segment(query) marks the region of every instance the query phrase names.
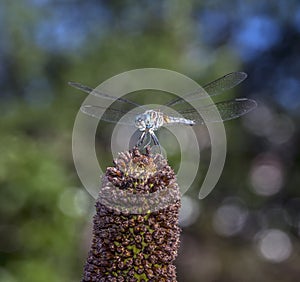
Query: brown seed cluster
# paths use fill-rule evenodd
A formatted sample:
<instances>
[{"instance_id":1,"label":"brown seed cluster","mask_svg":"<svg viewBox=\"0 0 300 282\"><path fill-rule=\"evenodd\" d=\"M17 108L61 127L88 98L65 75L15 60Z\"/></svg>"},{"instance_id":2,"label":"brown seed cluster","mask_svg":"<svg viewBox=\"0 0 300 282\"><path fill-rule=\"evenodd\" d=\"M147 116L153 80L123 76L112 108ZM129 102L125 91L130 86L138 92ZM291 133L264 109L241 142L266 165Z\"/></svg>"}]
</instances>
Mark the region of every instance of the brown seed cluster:
<instances>
[{"instance_id":1,"label":"brown seed cluster","mask_svg":"<svg viewBox=\"0 0 300 282\"><path fill-rule=\"evenodd\" d=\"M180 195L178 186L175 180L175 174L166 161L161 155L151 156L148 150L145 155L135 149L131 152L121 153L114 162L115 167L108 167L96 205L96 213L94 217L93 238L92 244L84 270L83 282L94 281L176 281L176 271L173 263L176 257L179 244L180 229L178 225L178 216L180 205ZM109 201L108 193L114 199ZM122 194L120 199L120 192L127 192ZM129 204L137 206L132 208ZM161 207L157 202L162 202Z\"/></svg>"}]
</instances>

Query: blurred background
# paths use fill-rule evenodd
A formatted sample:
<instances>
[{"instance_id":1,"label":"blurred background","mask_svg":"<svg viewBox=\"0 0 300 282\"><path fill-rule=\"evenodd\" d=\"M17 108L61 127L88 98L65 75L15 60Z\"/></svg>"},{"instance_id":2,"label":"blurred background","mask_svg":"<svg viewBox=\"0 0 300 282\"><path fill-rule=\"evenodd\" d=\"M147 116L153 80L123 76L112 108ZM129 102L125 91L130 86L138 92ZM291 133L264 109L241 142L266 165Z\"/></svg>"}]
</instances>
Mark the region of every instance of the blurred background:
<instances>
[{"instance_id":1,"label":"blurred background","mask_svg":"<svg viewBox=\"0 0 300 282\"><path fill-rule=\"evenodd\" d=\"M72 161L71 140L74 119L86 95L68 86L66 82L73 80L95 87L109 77L131 69L150 67L165 68L183 73L202 85L232 71L245 71L250 76L245 82L221 98L244 97L256 99L260 105L255 111L240 119L226 123L228 149L226 165L219 183L208 197L201 201L196 198L209 161L209 143L204 131L198 143L204 155L199 171L199 176L182 200L183 204L180 222L183 229L181 247L177 261L178 281L195 282L299 281L300 273L300 173L299 136L300 82L300 2L296 0L260 1L241 0L227 1L216 0L208 1L149 1L36 0L12 1L5 0L0 2L0 97L1 101L0 144L0 282L80 281L91 238L91 223L94 212L94 200L81 185ZM97 138L97 152L102 155L101 163L102 169L113 163L109 150L112 125L100 123L101 134ZM181 158L175 153L169 157L171 165L175 167ZM139 102L143 103L143 96L139 95Z\"/></svg>"}]
</instances>

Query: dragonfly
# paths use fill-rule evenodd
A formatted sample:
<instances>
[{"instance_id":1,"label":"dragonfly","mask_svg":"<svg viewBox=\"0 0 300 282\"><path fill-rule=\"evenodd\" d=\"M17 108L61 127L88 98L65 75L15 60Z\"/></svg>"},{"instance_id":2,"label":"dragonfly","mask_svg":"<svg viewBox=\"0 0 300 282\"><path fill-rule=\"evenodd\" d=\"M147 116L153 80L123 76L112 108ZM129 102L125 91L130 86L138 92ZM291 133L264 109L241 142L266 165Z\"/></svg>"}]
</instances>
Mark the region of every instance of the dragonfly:
<instances>
[{"instance_id":1,"label":"dragonfly","mask_svg":"<svg viewBox=\"0 0 300 282\"><path fill-rule=\"evenodd\" d=\"M173 124L179 124L191 126L198 124L203 124L211 122L221 122L237 118L244 115L254 109L257 105L256 101L248 98L237 98L232 100L228 100L196 108L192 107L190 103L197 100L207 98L207 93L210 97L218 95L234 87L239 84L247 78L247 74L243 72L232 72L221 77L211 82L191 93L186 94L182 97L174 98L164 105L167 107L175 107L177 105L181 105L183 109L177 111L178 116L169 115L159 110L151 109L147 109L141 105L131 100L120 97L120 98L103 93L88 86L75 82L69 82L69 85L87 93L98 97L104 99L115 101L122 104L130 105L134 107L138 107L138 111L129 113L123 110L111 107L108 108L100 106L90 105L83 105L80 110L87 115L97 118L100 118L105 121L115 123L122 123L128 125L134 125L141 133L136 146L139 147L147 147L152 141L154 145L161 146L155 132L163 126ZM198 113L205 113L205 121ZM124 118L120 121L123 116Z\"/></svg>"}]
</instances>

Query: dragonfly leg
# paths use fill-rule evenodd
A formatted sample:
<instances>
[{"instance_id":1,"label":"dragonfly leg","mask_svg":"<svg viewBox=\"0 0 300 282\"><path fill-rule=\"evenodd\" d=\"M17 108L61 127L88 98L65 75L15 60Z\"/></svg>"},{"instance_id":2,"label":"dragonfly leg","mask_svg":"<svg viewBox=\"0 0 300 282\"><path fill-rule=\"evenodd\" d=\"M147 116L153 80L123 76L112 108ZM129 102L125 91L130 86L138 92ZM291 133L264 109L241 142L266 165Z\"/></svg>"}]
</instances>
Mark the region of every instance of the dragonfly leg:
<instances>
[{"instance_id":1,"label":"dragonfly leg","mask_svg":"<svg viewBox=\"0 0 300 282\"><path fill-rule=\"evenodd\" d=\"M158 139L154 133L152 132L151 131L151 135L154 145L160 145Z\"/></svg>"},{"instance_id":2,"label":"dragonfly leg","mask_svg":"<svg viewBox=\"0 0 300 282\"><path fill-rule=\"evenodd\" d=\"M150 132L151 136L151 138L153 141L154 146L157 146L159 149L159 154L161 154L161 147L158 139L154 132Z\"/></svg>"},{"instance_id":3,"label":"dragonfly leg","mask_svg":"<svg viewBox=\"0 0 300 282\"><path fill-rule=\"evenodd\" d=\"M146 137L146 133L144 130L143 132L139 138L138 143L137 141L137 146L139 147L144 143L145 135Z\"/></svg>"},{"instance_id":4,"label":"dragonfly leg","mask_svg":"<svg viewBox=\"0 0 300 282\"><path fill-rule=\"evenodd\" d=\"M150 145L152 139L151 138L148 132L147 134L147 142L144 146L144 148L145 148Z\"/></svg>"}]
</instances>

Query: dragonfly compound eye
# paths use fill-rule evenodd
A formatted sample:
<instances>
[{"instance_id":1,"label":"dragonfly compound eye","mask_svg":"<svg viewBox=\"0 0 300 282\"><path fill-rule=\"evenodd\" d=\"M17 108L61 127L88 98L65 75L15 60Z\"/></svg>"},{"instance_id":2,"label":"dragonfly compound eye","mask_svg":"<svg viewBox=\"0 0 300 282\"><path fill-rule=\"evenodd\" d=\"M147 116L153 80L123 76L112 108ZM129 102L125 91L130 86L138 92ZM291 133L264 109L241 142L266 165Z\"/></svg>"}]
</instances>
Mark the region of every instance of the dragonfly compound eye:
<instances>
[{"instance_id":1,"label":"dragonfly compound eye","mask_svg":"<svg viewBox=\"0 0 300 282\"><path fill-rule=\"evenodd\" d=\"M141 123L142 119L140 116L137 116L135 120L136 123Z\"/></svg>"}]
</instances>

